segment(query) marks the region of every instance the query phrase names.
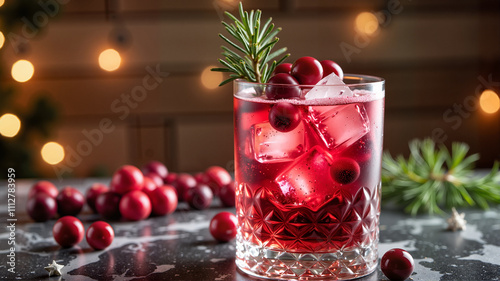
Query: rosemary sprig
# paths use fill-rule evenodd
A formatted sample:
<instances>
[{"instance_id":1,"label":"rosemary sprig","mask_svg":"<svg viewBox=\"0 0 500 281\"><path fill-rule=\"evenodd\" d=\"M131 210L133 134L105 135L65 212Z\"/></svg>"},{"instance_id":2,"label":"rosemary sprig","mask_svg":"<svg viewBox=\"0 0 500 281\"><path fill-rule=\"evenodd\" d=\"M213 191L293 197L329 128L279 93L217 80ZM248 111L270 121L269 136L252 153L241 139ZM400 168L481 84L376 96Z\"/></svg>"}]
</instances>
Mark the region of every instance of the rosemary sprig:
<instances>
[{"instance_id":1,"label":"rosemary sprig","mask_svg":"<svg viewBox=\"0 0 500 281\"><path fill-rule=\"evenodd\" d=\"M233 50L225 46L220 47L223 49L222 54L226 60L219 59L219 61L224 67L210 69L213 71L226 72L231 73L228 79L224 80L219 86L221 86L236 79L241 78L251 82L264 83L268 81L276 66L285 60L290 54L286 54L278 60L274 60L269 66L268 62L286 52L286 47L273 52L270 52L279 40L276 36L281 30L281 28L275 28L270 17L265 24L261 26L261 10L247 12L243 10L243 7L240 1L239 8L240 20L226 10L225 15L235 22L230 24L223 21L222 23L229 34L237 40L238 44L233 42L225 36L221 34L218 35L235 50ZM243 55L238 54L237 52L243 53Z\"/></svg>"},{"instance_id":2,"label":"rosemary sprig","mask_svg":"<svg viewBox=\"0 0 500 281\"><path fill-rule=\"evenodd\" d=\"M479 158L478 154L467 156L469 146L464 143L452 143L451 152L443 145L438 146L430 139L424 140L414 140L409 143L410 155L406 160L402 155L394 158L388 153L384 153L382 163L382 196L384 201L393 201L405 207L405 211L414 215L422 211L426 211L430 213L443 213L443 208L470 206L478 206L484 209L488 209L489 203L500 204L500 184L499 163L495 162L490 173L482 178L474 175L474 164Z\"/></svg>"}]
</instances>

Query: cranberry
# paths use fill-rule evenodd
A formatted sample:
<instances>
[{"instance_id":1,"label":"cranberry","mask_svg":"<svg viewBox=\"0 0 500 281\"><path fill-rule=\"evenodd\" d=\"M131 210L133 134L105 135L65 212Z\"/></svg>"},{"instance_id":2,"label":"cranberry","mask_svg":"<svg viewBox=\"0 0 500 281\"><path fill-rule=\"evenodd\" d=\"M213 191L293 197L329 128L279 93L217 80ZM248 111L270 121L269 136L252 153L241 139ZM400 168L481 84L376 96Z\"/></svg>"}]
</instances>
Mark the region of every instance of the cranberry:
<instances>
[{"instance_id":1,"label":"cranberry","mask_svg":"<svg viewBox=\"0 0 500 281\"><path fill-rule=\"evenodd\" d=\"M186 173L182 173L177 176L177 178L172 184L176 189L178 196L180 200L179 201L183 200L185 201L184 195L187 191L187 190L191 189L195 187L197 183L195 179L192 175Z\"/></svg>"},{"instance_id":2,"label":"cranberry","mask_svg":"<svg viewBox=\"0 0 500 281\"><path fill-rule=\"evenodd\" d=\"M43 192L40 192L28 199L27 204L27 212L30 217L37 222L41 222L46 221L54 217L57 212L57 204L55 199L48 194Z\"/></svg>"},{"instance_id":3,"label":"cranberry","mask_svg":"<svg viewBox=\"0 0 500 281\"><path fill-rule=\"evenodd\" d=\"M283 73L290 74L291 72L292 64L290 63L282 63L278 65L277 65L274 71L274 74Z\"/></svg>"},{"instance_id":4,"label":"cranberry","mask_svg":"<svg viewBox=\"0 0 500 281\"><path fill-rule=\"evenodd\" d=\"M176 178L177 180L178 174L176 173L170 172L164 180L164 184L171 184L176 181Z\"/></svg>"},{"instance_id":5,"label":"cranberry","mask_svg":"<svg viewBox=\"0 0 500 281\"><path fill-rule=\"evenodd\" d=\"M323 70L322 66L319 61L312 57L301 57L295 61L292 67L291 71L291 75L302 85L314 85L318 83L322 79L323 75Z\"/></svg>"},{"instance_id":6,"label":"cranberry","mask_svg":"<svg viewBox=\"0 0 500 281\"><path fill-rule=\"evenodd\" d=\"M219 166L210 166L205 172L206 182L205 182L212 190L213 194L217 196L221 187L231 182L232 181L232 177L231 176L227 170Z\"/></svg>"},{"instance_id":7,"label":"cranberry","mask_svg":"<svg viewBox=\"0 0 500 281\"><path fill-rule=\"evenodd\" d=\"M187 190L184 194L184 198L192 208L200 210L208 208L211 204L213 199L213 193L209 186L204 184L197 184L194 188Z\"/></svg>"},{"instance_id":8,"label":"cranberry","mask_svg":"<svg viewBox=\"0 0 500 281\"><path fill-rule=\"evenodd\" d=\"M124 195L120 201L119 207L121 215L125 218L132 221L136 221L144 219L148 217L151 213L151 202L148 196L143 192L138 190L134 190L129 192Z\"/></svg>"},{"instance_id":9,"label":"cranberry","mask_svg":"<svg viewBox=\"0 0 500 281\"><path fill-rule=\"evenodd\" d=\"M96 210L95 202L98 196L103 193L109 191L109 189L105 184L99 183L95 183L87 190L86 195L86 201L89 207L96 213L97 213L97 208Z\"/></svg>"},{"instance_id":10,"label":"cranberry","mask_svg":"<svg viewBox=\"0 0 500 281\"><path fill-rule=\"evenodd\" d=\"M296 79L289 74L283 73L278 73L270 78L268 82L271 85L267 85L265 92L267 98L272 100L277 99L290 99L299 98L301 94L301 90L300 89L299 84Z\"/></svg>"},{"instance_id":11,"label":"cranberry","mask_svg":"<svg viewBox=\"0 0 500 281\"><path fill-rule=\"evenodd\" d=\"M283 102L279 102L272 107L269 112L269 121L272 127L277 130L281 132L287 132L291 131L297 127L300 123L300 112L298 108L291 103Z\"/></svg>"},{"instance_id":12,"label":"cranberry","mask_svg":"<svg viewBox=\"0 0 500 281\"><path fill-rule=\"evenodd\" d=\"M121 195L114 192L111 191L100 194L97 198L95 203L97 212L105 218L110 219L117 219L121 216L119 208L120 201L121 199Z\"/></svg>"},{"instance_id":13,"label":"cranberry","mask_svg":"<svg viewBox=\"0 0 500 281\"><path fill-rule=\"evenodd\" d=\"M221 242L227 242L235 238L237 231L237 219L235 215L229 212L220 212L212 218L209 227L210 232L213 237L217 240Z\"/></svg>"},{"instance_id":14,"label":"cranberry","mask_svg":"<svg viewBox=\"0 0 500 281\"><path fill-rule=\"evenodd\" d=\"M43 181L38 181L31 189L28 195L28 199L33 197L40 192L48 194L51 197L55 199L59 193L58 189L55 186L55 185L48 181L42 180Z\"/></svg>"},{"instance_id":15,"label":"cranberry","mask_svg":"<svg viewBox=\"0 0 500 281\"><path fill-rule=\"evenodd\" d=\"M158 161L151 161L143 167L142 171L146 174L147 173L153 172L157 174L163 179L165 179L166 178L168 174L168 170L164 164Z\"/></svg>"},{"instance_id":16,"label":"cranberry","mask_svg":"<svg viewBox=\"0 0 500 281\"><path fill-rule=\"evenodd\" d=\"M148 194L151 201L152 209L152 213L155 215L166 215L170 214L174 212L177 206L178 201L176 192L174 187L170 185L166 185L159 187L149 194Z\"/></svg>"},{"instance_id":17,"label":"cranberry","mask_svg":"<svg viewBox=\"0 0 500 281\"><path fill-rule=\"evenodd\" d=\"M124 194L132 190L141 190L143 183L143 175L141 171L137 168L133 166L129 165L125 165L118 169L114 174L112 178L110 186L110 190L122 194Z\"/></svg>"},{"instance_id":18,"label":"cranberry","mask_svg":"<svg viewBox=\"0 0 500 281\"><path fill-rule=\"evenodd\" d=\"M343 71L341 68L338 64L330 60L323 60L319 62L322 65L323 69L323 77L325 77L332 73L334 73L341 79L343 79L344 73L343 75Z\"/></svg>"},{"instance_id":19,"label":"cranberry","mask_svg":"<svg viewBox=\"0 0 500 281\"><path fill-rule=\"evenodd\" d=\"M206 183L204 184L208 183L208 179L205 174L206 173L200 172L199 172L195 174L194 177L197 183Z\"/></svg>"},{"instance_id":20,"label":"cranberry","mask_svg":"<svg viewBox=\"0 0 500 281\"><path fill-rule=\"evenodd\" d=\"M221 187L219 194L219 197L223 205L227 207L234 207L235 205L235 183L236 182L232 181L231 182Z\"/></svg>"},{"instance_id":21,"label":"cranberry","mask_svg":"<svg viewBox=\"0 0 500 281\"><path fill-rule=\"evenodd\" d=\"M144 177L143 186L142 191L149 195L149 193L153 191L158 188L158 187L155 182L151 179L147 177Z\"/></svg>"},{"instance_id":22,"label":"cranberry","mask_svg":"<svg viewBox=\"0 0 500 281\"><path fill-rule=\"evenodd\" d=\"M112 227L107 222L101 221L97 221L92 223L87 230L86 234L86 238L87 242L92 248L96 250L100 250L104 249L109 246L112 242L114 238L114 231Z\"/></svg>"},{"instance_id":23,"label":"cranberry","mask_svg":"<svg viewBox=\"0 0 500 281\"><path fill-rule=\"evenodd\" d=\"M411 255L406 251L397 247L386 252L383 256L381 260L381 269L386 277L393 281L400 280L406 280L412 273L414 269L414 261Z\"/></svg>"},{"instance_id":24,"label":"cranberry","mask_svg":"<svg viewBox=\"0 0 500 281\"><path fill-rule=\"evenodd\" d=\"M60 246L65 247L70 247L75 245L79 243L83 239L84 233L84 226L80 220L73 216L64 216L58 220L53 227L53 236L56 241Z\"/></svg>"},{"instance_id":25,"label":"cranberry","mask_svg":"<svg viewBox=\"0 0 500 281\"><path fill-rule=\"evenodd\" d=\"M157 174L153 172L149 172L144 174L144 178L150 178L155 183L157 187L162 186L164 184L164 180Z\"/></svg>"},{"instance_id":26,"label":"cranberry","mask_svg":"<svg viewBox=\"0 0 500 281\"><path fill-rule=\"evenodd\" d=\"M360 173L360 169L359 165L355 160L348 158L341 158L337 159L332 163L330 172L333 179L337 182L341 184L349 184L355 181L359 177Z\"/></svg>"},{"instance_id":27,"label":"cranberry","mask_svg":"<svg viewBox=\"0 0 500 281\"><path fill-rule=\"evenodd\" d=\"M85 203L85 198L83 194L78 190L72 187L65 187L59 194L56 198L58 207L58 214L61 216L73 216L79 214L83 207Z\"/></svg>"}]
</instances>

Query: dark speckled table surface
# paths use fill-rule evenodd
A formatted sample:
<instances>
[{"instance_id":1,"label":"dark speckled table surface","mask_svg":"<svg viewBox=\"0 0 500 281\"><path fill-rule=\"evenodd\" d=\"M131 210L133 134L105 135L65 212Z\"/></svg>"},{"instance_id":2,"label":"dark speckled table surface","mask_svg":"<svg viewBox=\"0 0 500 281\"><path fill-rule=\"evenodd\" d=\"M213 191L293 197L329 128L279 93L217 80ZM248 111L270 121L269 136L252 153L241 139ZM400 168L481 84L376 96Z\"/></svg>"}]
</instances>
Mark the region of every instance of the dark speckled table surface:
<instances>
[{"instance_id":1,"label":"dark speckled table surface","mask_svg":"<svg viewBox=\"0 0 500 281\"><path fill-rule=\"evenodd\" d=\"M110 222L114 229L116 236L112 244L104 251L93 251L84 240L78 246L67 249L59 248L52 236L53 220L42 223L35 223L26 215L25 206L28 189L34 181L20 180L16 183L15 236L15 274L9 271L10 231L6 226L10 223L7 211L7 193L5 181L0 187L0 223L2 227L0 231L0 279L9 280L197 280L257 280L240 273L235 266L235 246L234 241L227 243L216 243L208 231L209 220L217 213L223 210L234 211L234 209L220 207L219 201L215 201L210 209L201 211L190 210L187 205L181 203L175 213L169 216L151 218L138 222L114 221ZM496 207L488 211L476 210L458 210L466 213L467 230L455 232L446 231L446 217L434 216L422 216L412 217L395 210L383 208L381 217L379 253L381 255L391 248L403 248L410 252L415 260L415 271L408 280L500 280L500 208ZM101 179L84 179L55 182L59 188L66 185L72 185L85 190L95 181L107 183ZM44 268L54 260L64 266L61 277L49 277ZM85 208L80 217L86 227L100 218ZM379 270L372 274L358 280L387 280Z\"/></svg>"}]
</instances>

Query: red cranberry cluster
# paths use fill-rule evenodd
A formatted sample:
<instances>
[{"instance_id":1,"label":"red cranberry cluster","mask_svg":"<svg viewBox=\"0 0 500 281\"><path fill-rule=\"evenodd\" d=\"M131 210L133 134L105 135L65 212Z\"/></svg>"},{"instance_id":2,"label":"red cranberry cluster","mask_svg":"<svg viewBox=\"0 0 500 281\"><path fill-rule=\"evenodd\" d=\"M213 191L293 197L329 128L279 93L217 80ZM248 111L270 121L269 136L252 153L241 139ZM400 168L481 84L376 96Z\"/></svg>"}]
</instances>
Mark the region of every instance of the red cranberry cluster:
<instances>
[{"instance_id":1,"label":"red cranberry cluster","mask_svg":"<svg viewBox=\"0 0 500 281\"><path fill-rule=\"evenodd\" d=\"M84 227L81 221L77 218L73 216L64 216L55 223L52 230L53 236L57 243L63 247L71 247L79 243L83 240L84 232ZM98 250L104 249L110 245L114 238L114 230L107 222L101 221L96 221L89 226L86 233L86 238L87 242L93 249Z\"/></svg>"},{"instance_id":2,"label":"red cranberry cluster","mask_svg":"<svg viewBox=\"0 0 500 281\"><path fill-rule=\"evenodd\" d=\"M277 66L274 72L274 76L269 79L268 83L277 85L268 85L265 91L266 97L273 100L278 99L295 99L301 97L301 88L292 86L305 85L315 85L323 78L334 72L340 79L343 79L343 72L340 66L336 63L330 60L325 60L319 61L312 57L301 57L292 64L288 63L283 63Z\"/></svg>"}]
</instances>

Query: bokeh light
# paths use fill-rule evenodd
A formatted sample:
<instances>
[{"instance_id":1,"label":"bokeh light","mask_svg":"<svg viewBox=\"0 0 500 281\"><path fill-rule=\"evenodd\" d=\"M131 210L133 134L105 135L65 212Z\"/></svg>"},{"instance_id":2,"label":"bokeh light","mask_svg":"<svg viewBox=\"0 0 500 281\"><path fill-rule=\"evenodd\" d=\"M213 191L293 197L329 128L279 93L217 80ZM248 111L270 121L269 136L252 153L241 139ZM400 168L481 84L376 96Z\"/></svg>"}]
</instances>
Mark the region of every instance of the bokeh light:
<instances>
[{"instance_id":1,"label":"bokeh light","mask_svg":"<svg viewBox=\"0 0 500 281\"><path fill-rule=\"evenodd\" d=\"M215 72L210 70L210 69L216 67L214 66L207 66L203 71L201 75L201 82L203 86L209 89L213 89L217 88L219 84L223 81L223 74L220 72Z\"/></svg>"},{"instance_id":2,"label":"bokeh light","mask_svg":"<svg viewBox=\"0 0 500 281\"><path fill-rule=\"evenodd\" d=\"M6 113L0 117L0 134L5 137L13 137L17 135L20 130L21 126L21 122L19 118L15 115L14 114Z\"/></svg>"},{"instance_id":3,"label":"bokeh light","mask_svg":"<svg viewBox=\"0 0 500 281\"><path fill-rule=\"evenodd\" d=\"M6 0L0 0L0 7L4 5L5 1Z\"/></svg>"},{"instance_id":4,"label":"bokeh light","mask_svg":"<svg viewBox=\"0 0 500 281\"><path fill-rule=\"evenodd\" d=\"M362 12L356 17L355 22L355 29L359 32L368 35L372 35L379 30L379 23L377 18L373 13L369 12Z\"/></svg>"},{"instance_id":5,"label":"bokeh light","mask_svg":"<svg viewBox=\"0 0 500 281\"><path fill-rule=\"evenodd\" d=\"M30 61L24 60L19 60L13 64L11 72L13 79L19 82L25 82L31 79L33 75L35 70L33 65Z\"/></svg>"},{"instance_id":6,"label":"bokeh light","mask_svg":"<svg viewBox=\"0 0 500 281\"><path fill-rule=\"evenodd\" d=\"M43 160L49 164L54 165L59 163L64 159L65 155L64 149L59 143L55 142L48 142L43 147L42 146L41 153Z\"/></svg>"},{"instance_id":7,"label":"bokeh light","mask_svg":"<svg viewBox=\"0 0 500 281\"><path fill-rule=\"evenodd\" d=\"M479 101L481 109L485 112L491 114L496 113L500 108L500 99L498 95L492 90L487 89L483 91L480 97Z\"/></svg>"},{"instance_id":8,"label":"bokeh light","mask_svg":"<svg viewBox=\"0 0 500 281\"><path fill-rule=\"evenodd\" d=\"M121 63L121 57L118 51L117 51L113 49L105 49L99 56L99 66L104 70L109 71L113 71L119 68Z\"/></svg>"},{"instance_id":9,"label":"bokeh light","mask_svg":"<svg viewBox=\"0 0 500 281\"><path fill-rule=\"evenodd\" d=\"M2 48L5 42L5 38L2 32L0 30L0 49Z\"/></svg>"}]
</instances>

